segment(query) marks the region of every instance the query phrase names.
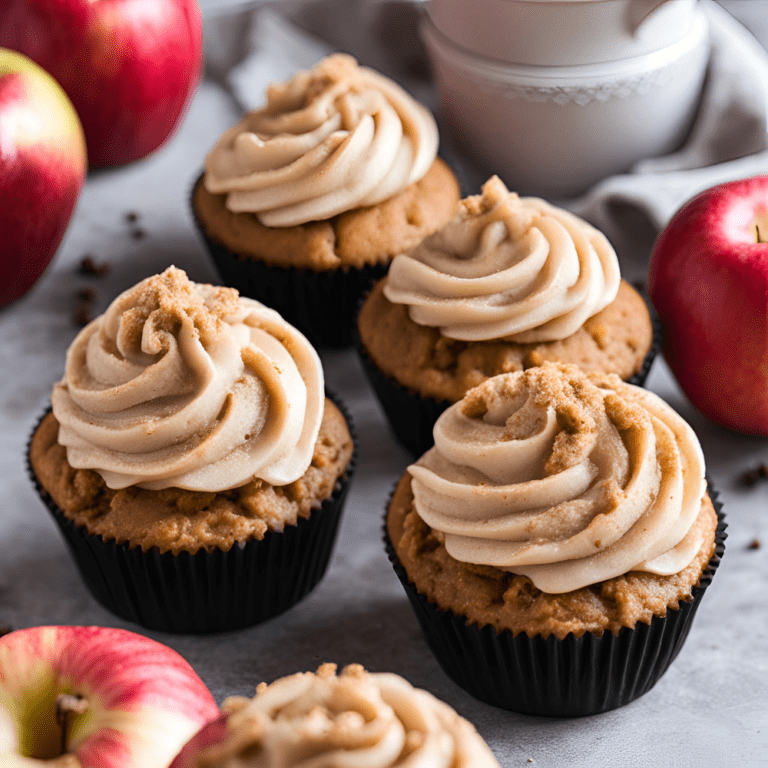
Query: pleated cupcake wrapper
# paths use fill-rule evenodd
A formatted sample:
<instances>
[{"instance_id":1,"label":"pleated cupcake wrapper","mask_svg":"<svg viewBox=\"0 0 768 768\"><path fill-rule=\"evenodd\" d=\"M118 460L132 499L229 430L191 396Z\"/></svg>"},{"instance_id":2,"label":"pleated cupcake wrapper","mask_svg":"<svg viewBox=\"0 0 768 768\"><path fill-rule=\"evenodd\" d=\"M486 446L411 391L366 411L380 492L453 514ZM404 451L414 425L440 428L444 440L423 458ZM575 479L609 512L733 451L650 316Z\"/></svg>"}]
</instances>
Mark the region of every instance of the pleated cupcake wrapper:
<instances>
[{"instance_id":1,"label":"pleated cupcake wrapper","mask_svg":"<svg viewBox=\"0 0 768 768\"><path fill-rule=\"evenodd\" d=\"M233 252L210 236L191 205L195 222L224 285L236 288L240 293L277 310L285 320L300 330L315 348L343 348L351 346L353 329L359 300L373 282L387 274L389 262L361 267L323 271L276 266Z\"/></svg>"},{"instance_id":2,"label":"pleated cupcake wrapper","mask_svg":"<svg viewBox=\"0 0 768 768\"><path fill-rule=\"evenodd\" d=\"M355 348L367 378L377 397L387 417L391 430L398 441L415 457L419 457L434 445L433 428L438 418L452 403L448 400L440 400L414 392L383 372L372 359L362 342L356 324L354 338ZM661 331L659 318L647 297L643 296L650 314L653 332L651 347L645 357L640 370L626 381L631 384L643 387L653 362L661 347ZM360 301L360 308L365 299L365 295Z\"/></svg>"},{"instance_id":3,"label":"pleated cupcake wrapper","mask_svg":"<svg viewBox=\"0 0 768 768\"><path fill-rule=\"evenodd\" d=\"M662 340L661 326L660 319L653 305L644 290L636 287L644 301L648 310L652 328L652 341L648 352L643 360L640 370L628 379L627 383L642 387L644 387L652 366L654 360L661 350Z\"/></svg>"},{"instance_id":4,"label":"pleated cupcake wrapper","mask_svg":"<svg viewBox=\"0 0 768 768\"><path fill-rule=\"evenodd\" d=\"M578 638L571 634L560 640L555 635L530 637L524 633L514 635L507 629L498 634L494 626L470 624L467 618L438 608L412 584L389 539L385 521L384 538L388 556L405 590L429 646L445 673L457 684L477 699L507 710L538 716L577 717L597 714L628 704L650 690L664 673L682 648L701 600L716 571L725 548L726 522L717 495L710 485L709 492L718 515L715 551L697 586L692 589L692 600L680 602L678 610L668 609L664 617L654 616L649 624L638 622L634 629L624 627L616 635L606 631L600 636L587 632Z\"/></svg>"},{"instance_id":5,"label":"pleated cupcake wrapper","mask_svg":"<svg viewBox=\"0 0 768 768\"><path fill-rule=\"evenodd\" d=\"M303 599L321 580L329 564L350 482L356 467L357 448L331 496L306 519L300 518L296 525L286 525L282 532L268 531L262 540L250 540L242 544L236 543L228 550L185 552L176 555L153 548L147 551L92 534L66 517L37 479L30 461L31 436L26 453L28 472L38 492L57 523L85 584L99 603L118 616L153 630L177 633L200 633L232 630L256 624L281 614ZM344 415L356 446L357 442L350 416L338 398L327 393Z\"/></svg>"}]
</instances>

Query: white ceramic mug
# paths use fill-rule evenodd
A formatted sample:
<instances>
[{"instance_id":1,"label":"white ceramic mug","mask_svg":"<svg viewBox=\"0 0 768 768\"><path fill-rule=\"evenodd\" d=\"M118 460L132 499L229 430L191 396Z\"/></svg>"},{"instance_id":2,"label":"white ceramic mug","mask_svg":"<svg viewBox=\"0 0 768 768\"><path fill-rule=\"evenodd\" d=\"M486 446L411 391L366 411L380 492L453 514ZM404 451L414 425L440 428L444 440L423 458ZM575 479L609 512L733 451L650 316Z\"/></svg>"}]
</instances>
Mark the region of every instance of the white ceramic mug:
<instances>
[{"instance_id":1,"label":"white ceramic mug","mask_svg":"<svg viewBox=\"0 0 768 768\"><path fill-rule=\"evenodd\" d=\"M429 0L425 5L434 27L457 46L471 53L509 63L545 66L567 66L605 62L634 57L659 50L674 44L688 35L695 22L696 0L471 0Z\"/></svg>"},{"instance_id":2,"label":"white ceramic mug","mask_svg":"<svg viewBox=\"0 0 768 768\"><path fill-rule=\"evenodd\" d=\"M681 143L692 123L700 96L709 53L707 16L697 10L690 33L671 46L633 58L598 64L562 67L510 65L472 55L445 38L426 17L421 28L433 64L448 131L490 172L499 173L511 189L521 192L561 197L574 196L608 175L625 171L640 159L670 152Z\"/></svg>"}]
</instances>

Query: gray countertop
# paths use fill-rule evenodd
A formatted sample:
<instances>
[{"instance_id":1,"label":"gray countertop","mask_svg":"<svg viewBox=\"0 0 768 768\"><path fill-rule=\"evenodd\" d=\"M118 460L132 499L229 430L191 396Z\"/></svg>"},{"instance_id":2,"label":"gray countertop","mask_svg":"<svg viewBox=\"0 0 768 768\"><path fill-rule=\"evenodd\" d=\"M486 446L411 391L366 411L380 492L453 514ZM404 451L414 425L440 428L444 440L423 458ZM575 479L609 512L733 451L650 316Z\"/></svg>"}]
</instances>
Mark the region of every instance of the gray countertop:
<instances>
[{"instance_id":1,"label":"gray countertop","mask_svg":"<svg viewBox=\"0 0 768 768\"><path fill-rule=\"evenodd\" d=\"M359 464L329 572L314 592L294 609L263 625L232 633L209 636L175 636L144 632L180 651L201 675L219 701L231 694L252 695L257 683L328 662L360 662L373 671L394 671L441 697L477 725L504 766L636 766L721 766L747 768L768 764L768 481L747 489L739 483L740 474L768 459L768 440L734 434L707 421L687 403L662 360L656 361L647 385L690 421L702 443L710 475L721 494L730 529L725 558L700 608L687 643L672 667L651 692L627 707L598 716L574 720L534 718L501 711L474 700L445 677L428 649L404 593L384 553L380 535L384 504L394 483L407 466L408 457L393 440L352 351L322 355L328 384L346 400L359 434ZM144 631L104 611L86 591L56 529L26 476L23 453L30 430L47 403L52 384L61 376L65 350L78 330L72 319L78 289L89 286L99 291L95 310L100 313L118 292L174 263L197 281L216 281L216 275L196 235L188 209L188 196L204 155L223 129L238 119L231 102L214 82L204 80L181 129L167 146L147 160L121 169L91 173L64 243L46 275L28 295L0 313L0 623L17 628L42 624L98 624ZM768 43L768 4L763 0L734 0L724 3ZM111 265L109 275L99 279L80 276L76 268L85 254ZM126 222L130 210L140 215L136 226ZM142 238L132 237L133 225L145 231ZM756 538L764 543L759 549L749 547Z\"/></svg>"}]
</instances>

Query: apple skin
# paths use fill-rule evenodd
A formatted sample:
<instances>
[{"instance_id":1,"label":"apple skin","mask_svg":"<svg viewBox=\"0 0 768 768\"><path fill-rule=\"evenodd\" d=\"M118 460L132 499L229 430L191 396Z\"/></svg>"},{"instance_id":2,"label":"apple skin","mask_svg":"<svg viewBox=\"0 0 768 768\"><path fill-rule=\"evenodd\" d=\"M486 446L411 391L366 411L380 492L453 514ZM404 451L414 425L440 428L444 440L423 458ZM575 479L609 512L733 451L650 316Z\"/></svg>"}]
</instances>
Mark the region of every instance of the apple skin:
<instances>
[{"instance_id":1,"label":"apple skin","mask_svg":"<svg viewBox=\"0 0 768 768\"><path fill-rule=\"evenodd\" d=\"M90 706L85 714L69 714L67 753L75 756L83 768L166 768L178 751L205 723L219 716L219 711L208 689L189 665L177 652L149 638L117 628L60 626L22 629L0 638L0 751L0 765L41 765L46 760L61 758L61 731L55 721L55 700L59 692L87 697ZM15 733L8 734L8 722L14 723Z\"/></svg>"},{"instance_id":2,"label":"apple skin","mask_svg":"<svg viewBox=\"0 0 768 768\"><path fill-rule=\"evenodd\" d=\"M86 151L82 128L71 103L56 82L30 59L12 51L0 49L0 254L0 307L24 295L40 277L57 250L74 210L86 174Z\"/></svg>"},{"instance_id":3,"label":"apple skin","mask_svg":"<svg viewBox=\"0 0 768 768\"><path fill-rule=\"evenodd\" d=\"M38 63L60 83L72 101L84 127L90 166L95 167L121 165L144 157L159 147L172 133L184 112L199 80L202 63L202 20L197 0L14 0L2 0L0 10L0 45L22 52Z\"/></svg>"},{"instance_id":4,"label":"apple skin","mask_svg":"<svg viewBox=\"0 0 768 768\"><path fill-rule=\"evenodd\" d=\"M768 242L759 242L760 235L768 241L768 177L755 177L721 184L701 193L681 208L658 238L651 259L648 284L650 297L661 320L664 355L680 386L692 404L710 419L739 432L768 436Z\"/></svg>"},{"instance_id":5,"label":"apple skin","mask_svg":"<svg viewBox=\"0 0 768 768\"><path fill-rule=\"evenodd\" d=\"M224 712L216 719L209 722L196 734L187 743L168 768L197 768L198 763L197 759L200 753L206 748L223 741L226 735L226 726L229 715Z\"/></svg>"}]
</instances>

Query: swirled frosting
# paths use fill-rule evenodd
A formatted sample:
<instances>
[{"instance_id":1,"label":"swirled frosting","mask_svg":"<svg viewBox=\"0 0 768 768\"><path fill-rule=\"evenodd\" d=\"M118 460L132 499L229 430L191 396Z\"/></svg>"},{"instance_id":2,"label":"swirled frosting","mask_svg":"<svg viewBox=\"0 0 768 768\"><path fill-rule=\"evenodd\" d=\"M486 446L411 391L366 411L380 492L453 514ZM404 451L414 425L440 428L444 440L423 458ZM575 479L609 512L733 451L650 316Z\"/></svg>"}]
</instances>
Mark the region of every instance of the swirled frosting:
<instances>
[{"instance_id":1,"label":"swirled frosting","mask_svg":"<svg viewBox=\"0 0 768 768\"><path fill-rule=\"evenodd\" d=\"M368 673L359 665L346 666L338 676L334 664L323 664L316 673L300 673L280 679L269 685L261 684L254 699L229 699L223 707L230 712L224 742L203 754L198 764L231 768L348 768L392 768L410 766L428 766L432 768L500 768L493 754L472 725L450 707L427 692L413 687L401 677L388 673Z\"/></svg>"},{"instance_id":2,"label":"swirled frosting","mask_svg":"<svg viewBox=\"0 0 768 768\"><path fill-rule=\"evenodd\" d=\"M547 593L567 592L635 570L664 575L678 573L692 561L703 541L694 526L705 491L703 455L695 434L682 418L653 393L624 383L615 375L584 375L576 366L548 365L494 377L475 388L442 415L434 428L435 445L410 470L417 514L443 538L447 552L458 561L493 566L530 577L535 586Z\"/></svg>"},{"instance_id":3,"label":"swirled frosting","mask_svg":"<svg viewBox=\"0 0 768 768\"><path fill-rule=\"evenodd\" d=\"M227 194L226 205L231 212L253 212L266 227L285 227L328 218L354 208L370 206L390 198L424 176L437 155L438 137L436 125L430 113L394 82L368 68L359 66L351 56L337 53L319 62L312 70L298 72L289 82L270 85L265 106L246 115L240 123L224 133L206 159L205 187L211 194Z\"/></svg>"},{"instance_id":4,"label":"swirled frosting","mask_svg":"<svg viewBox=\"0 0 768 768\"><path fill-rule=\"evenodd\" d=\"M273 485L284 485L301 477L309 466L323 413L324 397L323 373L318 356L306 339L274 311L255 301L239 296L236 290L191 282L183 271L171 267L161 274L149 278L115 298L105 313L81 330L67 352L65 376L53 387L52 408L59 425L59 443L67 448L67 458L72 467L97 470L111 489L134 485L153 490L170 487L206 491L218 491L241 486L257 477Z\"/></svg>"},{"instance_id":5,"label":"swirled frosting","mask_svg":"<svg viewBox=\"0 0 768 768\"><path fill-rule=\"evenodd\" d=\"M483 186L482 195L463 199L453 220L408 253L395 256L384 292L390 302L407 305L411 319L421 325L438 327L443 336L459 340L474 341L504 338L521 344L564 339L572 334L616 297L620 279L617 257L610 243L598 230L576 216L536 198L522 198L508 191L499 177L493 177Z\"/></svg>"}]
</instances>

